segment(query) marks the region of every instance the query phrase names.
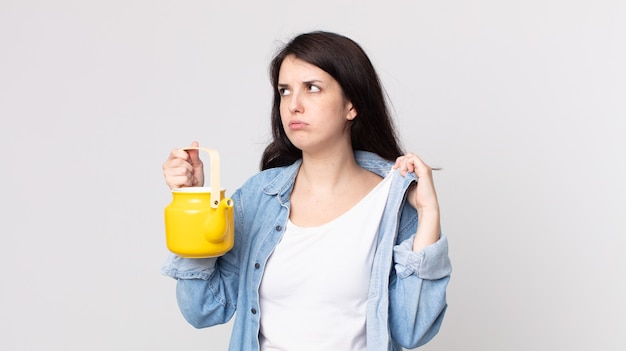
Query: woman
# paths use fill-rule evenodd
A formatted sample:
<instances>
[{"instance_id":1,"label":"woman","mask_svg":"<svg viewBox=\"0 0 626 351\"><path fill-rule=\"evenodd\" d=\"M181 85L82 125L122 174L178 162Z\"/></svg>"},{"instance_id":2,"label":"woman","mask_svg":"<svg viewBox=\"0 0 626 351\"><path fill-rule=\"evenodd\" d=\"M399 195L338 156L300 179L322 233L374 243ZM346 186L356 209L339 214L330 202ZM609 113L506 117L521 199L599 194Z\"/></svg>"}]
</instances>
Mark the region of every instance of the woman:
<instances>
[{"instance_id":1,"label":"woman","mask_svg":"<svg viewBox=\"0 0 626 351\"><path fill-rule=\"evenodd\" d=\"M447 305L445 295L451 269L445 236L440 235L439 208L430 167L412 153L403 155L398 144L379 79L368 57L357 43L341 35L327 32L312 32L297 36L278 53L271 63L270 71L274 92L272 119L273 140L263 154L260 173L253 176L231 196L235 204L235 246L220 258L186 259L172 255L163 268L163 273L177 279L177 297L180 309L189 323L199 328L227 322L236 313L229 350L394 350L417 347L429 341L439 330ZM173 150L162 168L168 187L202 186L204 179L203 166L196 151Z\"/></svg>"}]
</instances>

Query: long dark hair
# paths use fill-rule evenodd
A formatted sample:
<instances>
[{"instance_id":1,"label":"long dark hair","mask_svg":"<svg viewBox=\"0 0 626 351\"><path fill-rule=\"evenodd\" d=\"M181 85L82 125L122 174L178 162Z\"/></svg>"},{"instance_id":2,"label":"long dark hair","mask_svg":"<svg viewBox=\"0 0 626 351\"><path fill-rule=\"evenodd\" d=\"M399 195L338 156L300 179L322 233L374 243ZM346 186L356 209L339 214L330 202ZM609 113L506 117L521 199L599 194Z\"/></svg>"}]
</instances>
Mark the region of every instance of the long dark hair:
<instances>
[{"instance_id":1,"label":"long dark hair","mask_svg":"<svg viewBox=\"0 0 626 351\"><path fill-rule=\"evenodd\" d=\"M296 36L277 53L270 65L270 78L274 91L271 118L271 124L273 140L264 151L261 162L261 170L291 164L302 157L302 152L291 143L282 126L280 112L280 95L277 88L279 72L283 60L290 55L320 68L333 77L340 85L346 98L352 103L357 112L357 117L350 123L350 133L353 150L371 151L388 160L395 160L402 152L387 105L384 92L377 73L365 52L356 42L344 36L330 32L316 31Z\"/></svg>"}]
</instances>

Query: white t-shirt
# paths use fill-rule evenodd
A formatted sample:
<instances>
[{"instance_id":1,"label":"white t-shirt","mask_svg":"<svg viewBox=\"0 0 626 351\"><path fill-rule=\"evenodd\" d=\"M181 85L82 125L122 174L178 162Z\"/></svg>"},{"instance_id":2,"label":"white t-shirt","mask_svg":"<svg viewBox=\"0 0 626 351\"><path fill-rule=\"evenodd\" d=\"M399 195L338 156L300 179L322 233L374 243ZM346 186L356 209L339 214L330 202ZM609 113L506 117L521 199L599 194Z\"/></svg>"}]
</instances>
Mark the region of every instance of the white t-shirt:
<instances>
[{"instance_id":1,"label":"white t-shirt","mask_svg":"<svg viewBox=\"0 0 626 351\"><path fill-rule=\"evenodd\" d=\"M321 226L315 227L299 227L289 221L282 239L268 260L260 286L260 342L262 351L307 351L366 350L366 310L370 277L376 246L376 236L391 184L391 173L351 209L337 218Z\"/></svg>"}]
</instances>

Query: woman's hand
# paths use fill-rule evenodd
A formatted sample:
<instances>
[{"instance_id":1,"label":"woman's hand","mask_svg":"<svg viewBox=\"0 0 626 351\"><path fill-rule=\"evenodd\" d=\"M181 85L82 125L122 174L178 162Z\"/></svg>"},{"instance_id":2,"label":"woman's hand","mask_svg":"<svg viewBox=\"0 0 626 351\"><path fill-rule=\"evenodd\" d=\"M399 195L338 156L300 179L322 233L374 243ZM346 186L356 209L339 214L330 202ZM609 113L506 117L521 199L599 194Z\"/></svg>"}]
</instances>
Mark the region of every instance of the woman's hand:
<instances>
[{"instance_id":1,"label":"woman's hand","mask_svg":"<svg viewBox=\"0 0 626 351\"><path fill-rule=\"evenodd\" d=\"M183 187L203 186L204 180L203 164L199 157L199 150L187 150L175 149L170 153L169 157L162 167L165 180L170 189L175 189ZM198 147L199 143L195 140L190 146Z\"/></svg>"},{"instance_id":2,"label":"woman's hand","mask_svg":"<svg viewBox=\"0 0 626 351\"><path fill-rule=\"evenodd\" d=\"M410 188L407 197L409 202L418 212L418 225L416 238L414 242L413 250L417 252L438 240L440 235L440 219L439 206L432 175L432 168L425 163L421 158L416 155L411 153L405 155L397 158L394 169L399 169L400 173L404 176L409 172L415 173L418 179L417 185Z\"/></svg>"},{"instance_id":3,"label":"woman's hand","mask_svg":"<svg viewBox=\"0 0 626 351\"><path fill-rule=\"evenodd\" d=\"M424 209L439 211L439 206L432 175L432 168L425 163L419 156L411 153L405 155L397 158L394 169L399 169L400 173L404 176L409 172L415 173L418 179L417 186L415 186L410 189L408 199L410 203L416 210L420 211Z\"/></svg>"}]
</instances>

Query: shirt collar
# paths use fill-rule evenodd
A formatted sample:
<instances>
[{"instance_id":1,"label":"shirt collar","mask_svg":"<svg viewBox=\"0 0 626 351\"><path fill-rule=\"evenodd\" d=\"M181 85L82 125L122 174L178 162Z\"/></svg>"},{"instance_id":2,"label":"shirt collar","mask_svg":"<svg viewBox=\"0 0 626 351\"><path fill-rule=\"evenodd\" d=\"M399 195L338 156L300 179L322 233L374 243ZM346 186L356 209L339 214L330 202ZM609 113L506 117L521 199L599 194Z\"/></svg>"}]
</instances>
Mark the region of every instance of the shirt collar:
<instances>
[{"instance_id":1,"label":"shirt collar","mask_svg":"<svg viewBox=\"0 0 626 351\"><path fill-rule=\"evenodd\" d=\"M277 172L275 177L271 178L262 188L263 192L269 195L275 195L280 194L281 197L290 193L294 183L297 173L302 162L301 158L288 166L283 167ZM355 153L355 160L360 166L384 178L391 172L394 162L385 159L372 152L357 150ZM410 181L415 179L414 174L410 173L406 180Z\"/></svg>"}]
</instances>

